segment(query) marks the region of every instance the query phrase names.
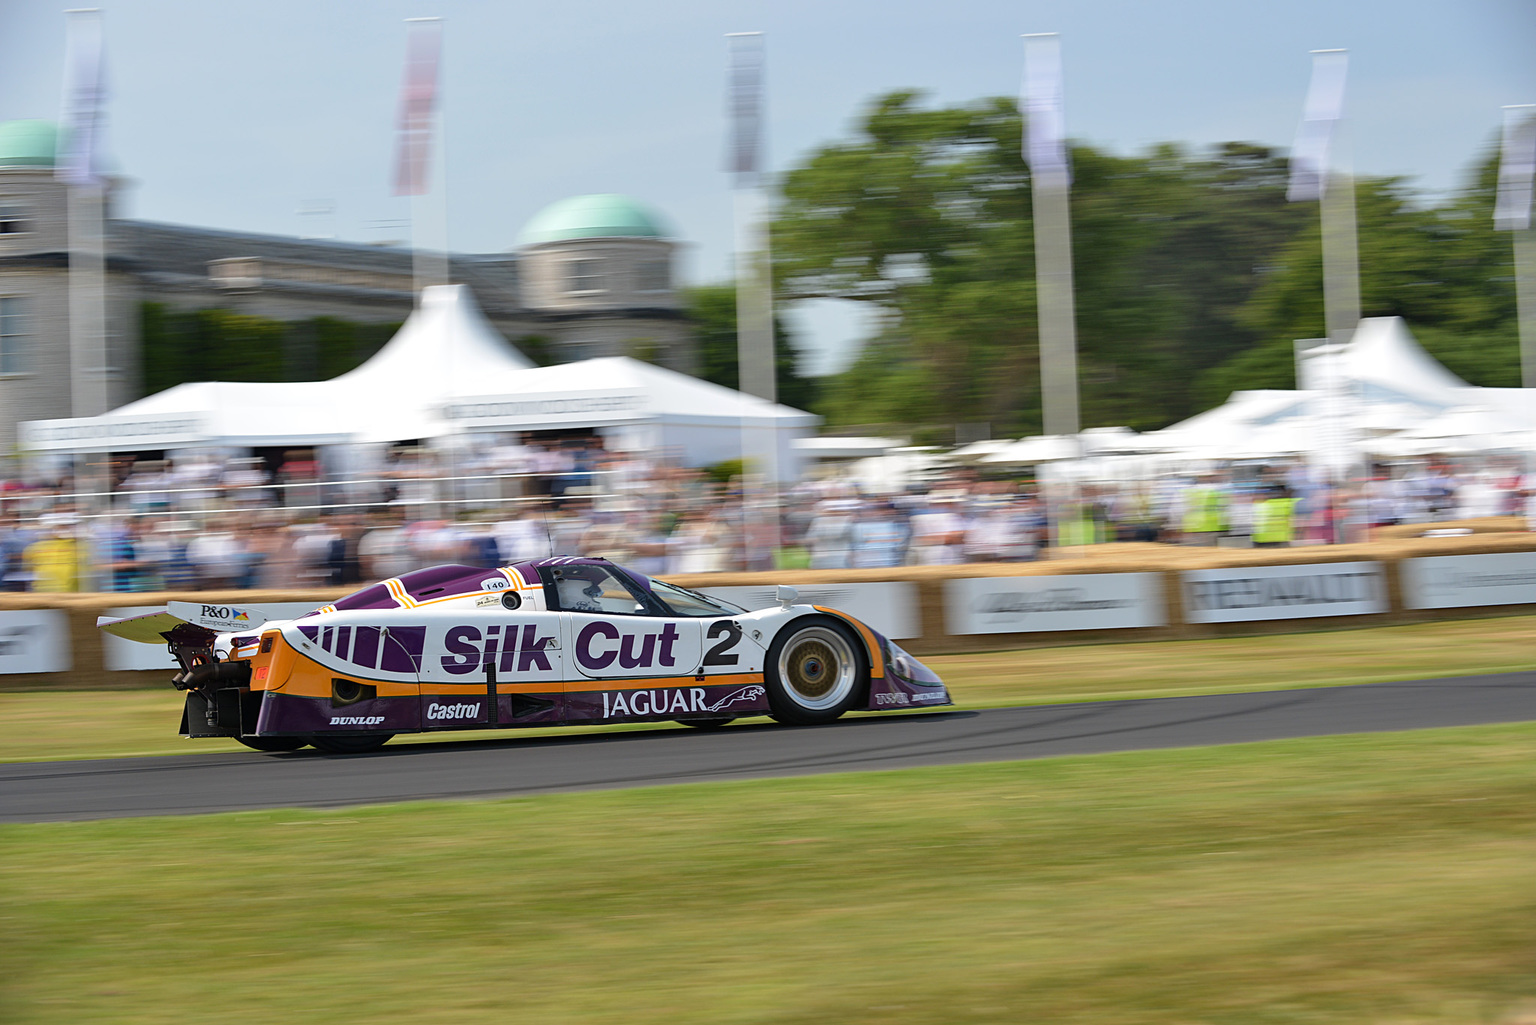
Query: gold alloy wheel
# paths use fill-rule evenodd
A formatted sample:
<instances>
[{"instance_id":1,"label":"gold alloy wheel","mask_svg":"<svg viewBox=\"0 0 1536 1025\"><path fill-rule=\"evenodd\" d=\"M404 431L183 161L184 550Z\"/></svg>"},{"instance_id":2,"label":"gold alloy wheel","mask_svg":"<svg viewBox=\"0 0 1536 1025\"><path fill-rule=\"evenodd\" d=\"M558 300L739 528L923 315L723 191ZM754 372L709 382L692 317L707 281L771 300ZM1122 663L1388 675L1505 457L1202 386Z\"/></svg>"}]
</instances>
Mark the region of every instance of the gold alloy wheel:
<instances>
[{"instance_id":1,"label":"gold alloy wheel","mask_svg":"<svg viewBox=\"0 0 1536 1025\"><path fill-rule=\"evenodd\" d=\"M858 662L846 637L838 629L822 626L810 626L796 631L783 646L778 657L778 676L791 700L797 705L807 710L818 711L833 708L845 701L855 686Z\"/></svg>"}]
</instances>

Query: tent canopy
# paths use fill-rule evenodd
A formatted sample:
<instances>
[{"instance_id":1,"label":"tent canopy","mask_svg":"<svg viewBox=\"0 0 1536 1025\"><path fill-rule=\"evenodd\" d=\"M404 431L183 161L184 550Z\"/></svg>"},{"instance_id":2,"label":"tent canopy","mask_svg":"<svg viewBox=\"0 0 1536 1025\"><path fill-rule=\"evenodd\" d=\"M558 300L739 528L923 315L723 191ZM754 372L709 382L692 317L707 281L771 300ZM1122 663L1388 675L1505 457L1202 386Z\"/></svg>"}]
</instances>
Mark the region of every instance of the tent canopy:
<instances>
[{"instance_id":1,"label":"tent canopy","mask_svg":"<svg viewBox=\"0 0 1536 1025\"><path fill-rule=\"evenodd\" d=\"M1226 403L1145 437L1189 458L1259 458L1305 452L1321 452L1340 442L1380 455L1426 451L1425 438L1513 437L1536 428L1536 398L1527 389L1491 389L1471 386L1444 368L1415 341L1401 317L1362 319L1349 344L1323 347L1306 358L1305 377L1318 389L1234 391ZM1478 451L1487 447L1481 440L1468 441L1466 451Z\"/></svg>"},{"instance_id":2,"label":"tent canopy","mask_svg":"<svg viewBox=\"0 0 1536 1025\"><path fill-rule=\"evenodd\" d=\"M256 447L390 442L433 438L473 431L523 431L570 427L650 426L653 445L683 450L689 461L723 459L725 439L739 445L741 428L804 433L820 421L813 415L622 356L539 368L504 340L480 312L464 285L425 288L419 307L380 352L354 370L328 381L289 383L200 382L180 385L96 417L28 422L21 427L23 447L36 451L87 452L226 446Z\"/></svg>"}]
</instances>

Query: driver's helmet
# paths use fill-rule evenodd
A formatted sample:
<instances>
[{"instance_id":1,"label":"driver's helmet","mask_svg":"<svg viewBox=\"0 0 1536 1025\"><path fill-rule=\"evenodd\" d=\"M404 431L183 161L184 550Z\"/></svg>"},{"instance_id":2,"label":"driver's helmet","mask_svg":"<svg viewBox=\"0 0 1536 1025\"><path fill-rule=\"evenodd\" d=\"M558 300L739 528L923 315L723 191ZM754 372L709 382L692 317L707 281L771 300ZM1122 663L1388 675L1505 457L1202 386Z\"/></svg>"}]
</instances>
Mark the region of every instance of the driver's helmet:
<instances>
[{"instance_id":1,"label":"driver's helmet","mask_svg":"<svg viewBox=\"0 0 1536 1025\"><path fill-rule=\"evenodd\" d=\"M599 601L602 595L601 576L589 567L564 567L556 571L556 588L560 604L563 609L573 611L603 611Z\"/></svg>"}]
</instances>

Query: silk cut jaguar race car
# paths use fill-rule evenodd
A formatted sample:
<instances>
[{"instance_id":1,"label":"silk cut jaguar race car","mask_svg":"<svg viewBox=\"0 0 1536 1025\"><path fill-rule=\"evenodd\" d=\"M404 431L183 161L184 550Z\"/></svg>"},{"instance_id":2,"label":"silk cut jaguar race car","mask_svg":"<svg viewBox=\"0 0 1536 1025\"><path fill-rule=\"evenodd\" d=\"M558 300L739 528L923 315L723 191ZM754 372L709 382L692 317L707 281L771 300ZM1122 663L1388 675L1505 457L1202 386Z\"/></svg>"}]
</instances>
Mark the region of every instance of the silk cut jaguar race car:
<instances>
[{"instance_id":1,"label":"silk cut jaguar race car","mask_svg":"<svg viewBox=\"0 0 1536 1025\"><path fill-rule=\"evenodd\" d=\"M766 714L785 724L826 724L850 710L893 710L952 704L941 679L890 640L848 614L822 606L799 604L795 588L779 587L777 606L753 611L592 558L551 558L490 570L451 564L382 581L292 620L271 618L261 607L172 602L162 611L124 619L102 618L97 625L116 636L168 646L180 669L171 682L187 694L181 732L190 737L230 737L261 751L292 751L309 744L334 754L373 751L399 733L671 720L697 727L717 727L740 717Z\"/></svg>"}]
</instances>

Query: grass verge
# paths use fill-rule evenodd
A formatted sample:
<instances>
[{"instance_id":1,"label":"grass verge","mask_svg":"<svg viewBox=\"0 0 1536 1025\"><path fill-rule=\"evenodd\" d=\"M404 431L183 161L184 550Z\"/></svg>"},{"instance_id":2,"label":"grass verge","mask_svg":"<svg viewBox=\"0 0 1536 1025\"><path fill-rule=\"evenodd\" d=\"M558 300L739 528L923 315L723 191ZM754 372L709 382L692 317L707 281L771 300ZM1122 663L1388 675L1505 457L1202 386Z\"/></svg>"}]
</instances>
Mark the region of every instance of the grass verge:
<instances>
[{"instance_id":1,"label":"grass verge","mask_svg":"<svg viewBox=\"0 0 1536 1025\"><path fill-rule=\"evenodd\" d=\"M261 1023L298 1017L335 1022L756 1023L1129 1023L1510 1022L1536 990L1536 861L1529 852L1536 821L1536 725L1522 724L932 769L503 800L0 827L0 1020L19 1023Z\"/></svg>"},{"instance_id":2,"label":"grass verge","mask_svg":"<svg viewBox=\"0 0 1536 1025\"><path fill-rule=\"evenodd\" d=\"M1237 638L1063 647L934 657L924 660L947 681L962 708L1276 689L1526 670L1536 665L1536 615L1364 629ZM168 687L149 691L0 693L0 762L245 750L233 741L187 741L175 734L183 697ZM392 743L452 741L458 735L401 738ZM506 731L506 735L529 735L529 731Z\"/></svg>"}]
</instances>

